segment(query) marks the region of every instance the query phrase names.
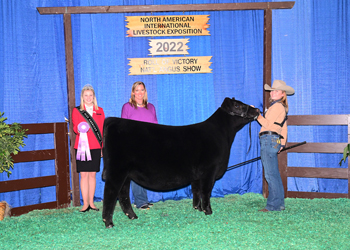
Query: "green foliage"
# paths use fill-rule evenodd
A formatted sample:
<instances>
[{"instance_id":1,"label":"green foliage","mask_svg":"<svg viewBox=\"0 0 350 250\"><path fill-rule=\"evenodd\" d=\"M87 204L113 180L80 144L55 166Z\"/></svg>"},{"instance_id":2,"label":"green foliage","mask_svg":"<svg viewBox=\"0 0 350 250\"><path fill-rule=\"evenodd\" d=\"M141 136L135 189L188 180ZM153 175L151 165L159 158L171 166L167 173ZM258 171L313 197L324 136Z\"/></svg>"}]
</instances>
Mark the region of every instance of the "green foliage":
<instances>
[{"instance_id":1,"label":"green foliage","mask_svg":"<svg viewBox=\"0 0 350 250\"><path fill-rule=\"evenodd\" d=\"M339 163L340 166L344 160L344 162L345 162L347 158L348 156L349 158L350 150L350 144L348 144L344 149L343 157Z\"/></svg>"},{"instance_id":2,"label":"green foliage","mask_svg":"<svg viewBox=\"0 0 350 250\"><path fill-rule=\"evenodd\" d=\"M4 113L0 111L0 173L7 172L8 178L11 174L10 168L14 169L13 168L13 160L10 154L16 155L20 151L19 146L26 146L23 142L24 137L28 136L24 133L28 130L22 128L18 123L14 123L10 126L4 122L8 119L3 117Z\"/></svg>"}]
</instances>

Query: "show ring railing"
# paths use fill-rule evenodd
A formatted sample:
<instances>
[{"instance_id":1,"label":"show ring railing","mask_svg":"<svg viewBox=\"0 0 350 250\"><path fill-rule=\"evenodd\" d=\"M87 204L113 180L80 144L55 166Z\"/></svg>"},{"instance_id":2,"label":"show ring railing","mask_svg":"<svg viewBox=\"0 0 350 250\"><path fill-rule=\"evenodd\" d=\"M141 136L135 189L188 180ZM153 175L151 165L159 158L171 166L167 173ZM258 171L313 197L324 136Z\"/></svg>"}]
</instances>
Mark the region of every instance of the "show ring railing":
<instances>
[{"instance_id":1,"label":"show ring railing","mask_svg":"<svg viewBox=\"0 0 350 250\"><path fill-rule=\"evenodd\" d=\"M296 198L350 198L350 164L348 159L347 168L327 168L326 166L322 167L289 167L287 160L287 153L337 153L342 154L346 145L350 142L350 115L292 115L288 117L288 126L315 126L324 125L328 126L335 125L348 126L348 135L347 142L342 143L320 143L308 142L305 144L280 153L278 158L280 171L285 191L285 197ZM287 181L288 177L315 178L346 179L348 180L348 193L338 193L312 192L288 191L288 183ZM264 184L264 195L267 195L267 188ZM286 145L287 147L296 144L291 142ZM339 155L339 161L334 164L337 164L341 161L342 155Z\"/></svg>"},{"instance_id":2,"label":"show ring railing","mask_svg":"<svg viewBox=\"0 0 350 250\"><path fill-rule=\"evenodd\" d=\"M16 216L27 213L33 210L42 209L51 209L64 208L70 206L70 190L69 159L68 136L68 129L66 123L44 123L40 124L21 124L22 128L29 130L25 133L28 135L33 134L48 134L53 133L54 137L54 148L52 149L29 151L22 151L13 157L14 163L50 160L55 160L55 175L6 181L0 182L0 193L31 189L36 188L40 188L52 186L56 186L56 201L18 207L12 208L11 213L12 216Z\"/></svg>"}]
</instances>

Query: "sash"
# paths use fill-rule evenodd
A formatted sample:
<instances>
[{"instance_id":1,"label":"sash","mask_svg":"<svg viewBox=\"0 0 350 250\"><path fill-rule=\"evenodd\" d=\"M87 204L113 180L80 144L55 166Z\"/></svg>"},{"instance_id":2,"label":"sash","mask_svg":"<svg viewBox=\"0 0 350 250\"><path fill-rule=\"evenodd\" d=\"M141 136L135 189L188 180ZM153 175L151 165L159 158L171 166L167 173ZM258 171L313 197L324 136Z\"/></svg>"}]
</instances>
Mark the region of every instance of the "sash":
<instances>
[{"instance_id":1,"label":"sash","mask_svg":"<svg viewBox=\"0 0 350 250\"><path fill-rule=\"evenodd\" d=\"M99 143L102 149L102 136L100 131L95 121L86 110L82 110L81 111L80 106L76 106L77 109L81 114L89 125L95 136Z\"/></svg>"}]
</instances>

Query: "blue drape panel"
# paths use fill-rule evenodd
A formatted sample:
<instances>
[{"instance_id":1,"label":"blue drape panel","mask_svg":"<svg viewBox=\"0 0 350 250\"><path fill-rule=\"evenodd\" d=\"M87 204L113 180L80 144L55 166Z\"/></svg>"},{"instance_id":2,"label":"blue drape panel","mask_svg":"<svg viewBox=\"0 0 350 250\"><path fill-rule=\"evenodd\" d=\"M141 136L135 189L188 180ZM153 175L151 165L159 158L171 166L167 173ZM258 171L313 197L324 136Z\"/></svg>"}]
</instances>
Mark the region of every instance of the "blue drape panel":
<instances>
[{"instance_id":1,"label":"blue drape panel","mask_svg":"<svg viewBox=\"0 0 350 250\"><path fill-rule=\"evenodd\" d=\"M349 77L349 41L348 37L349 31L349 1L308 1L296 1L294 8L290 11L273 11L273 79L282 79L295 88L296 94L288 99L290 107L289 115L315 115L338 114L349 114L350 109L347 100L350 94L348 81ZM300 142L305 140L311 142L347 142L348 132L346 126L302 126L298 127L291 127L289 131L289 141ZM288 189L294 191L334 192L347 193L348 184L347 180L307 178L288 178ZM336 168L341 158L341 154L299 154L291 153L288 158L288 166L305 167L323 167ZM347 163L342 166L347 169Z\"/></svg>"},{"instance_id":2,"label":"blue drape panel","mask_svg":"<svg viewBox=\"0 0 350 250\"><path fill-rule=\"evenodd\" d=\"M48 22L42 20L46 18L38 14L36 7L42 4L38 1L0 1L0 24L1 28L0 35L0 65L1 70L0 83L0 110L5 113L8 123L16 122L27 123L64 122L64 117L68 117L65 69L63 26L62 16L52 16ZM55 187L35 189L0 194L0 200L5 200L14 207L56 200ZM16 164L12 175L8 179L6 174L0 174L0 181L20 179L55 174L54 161L41 161L43 162L22 163ZM31 135L25 140L26 146L23 151L53 148L53 135ZM64 4L57 1L49 4Z\"/></svg>"},{"instance_id":3,"label":"blue drape panel","mask_svg":"<svg viewBox=\"0 0 350 250\"><path fill-rule=\"evenodd\" d=\"M103 107L107 116L120 117L121 107L129 98L133 81L144 81L148 91L149 101L155 105L160 124L181 126L205 121L220 105L225 97L232 97L262 109L263 83L263 11L223 11L219 12L151 13L155 15L209 15L210 36L189 36L189 56L212 56L212 74L193 74L129 76L128 58L149 57L148 37L126 38L125 16L152 14L148 13L72 15L72 22L76 104L79 104L81 88L86 84L94 85L99 106ZM4 112L9 122L32 123L63 122L68 112L63 21L62 15L40 15L35 7L125 5L146 5L164 4L164 1L138 0L121 1L105 0L46 0L37 0L17 1L0 1L0 95L0 111ZM299 0L291 10L273 10L273 24L272 79L282 79L295 88L296 94L289 98L290 114L349 114L348 95L349 48L348 1L321 1ZM261 192L262 182L262 167L259 161L227 172L215 185L211 195L218 197L232 193ZM261 127L253 121L250 141L249 126L244 127L236 136L229 161L229 166L260 156L259 141L257 135ZM328 128L298 127L289 130L289 141L342 142L347 141L347 129L332 127ZM55 187L45 188L0 194L0 200L5 200L15 207L55 200ZM347 182L336 180L289 178L289 189L324 192L347 192ZM54 161L16 164L10 179L6 174L0 174L0 181L49 175L54 174ZM288 160L293 166L314 166L335 167L341 158L340 154L290 154ZM54 147L52 135L33 135L24 141L28 144L23 150L45 149ZM173 192L149 192L150 201L188 198L192 196L190 186ZM102 200L104 184L99 172L97 176L96 200ZM215 3L224 1L207 0L180 1L170 0L165 4ZM240 1L228 0L224 2L266 2L262 1ZM250 143L252 148L247 154Z\"/></svg>"}]
</instances>

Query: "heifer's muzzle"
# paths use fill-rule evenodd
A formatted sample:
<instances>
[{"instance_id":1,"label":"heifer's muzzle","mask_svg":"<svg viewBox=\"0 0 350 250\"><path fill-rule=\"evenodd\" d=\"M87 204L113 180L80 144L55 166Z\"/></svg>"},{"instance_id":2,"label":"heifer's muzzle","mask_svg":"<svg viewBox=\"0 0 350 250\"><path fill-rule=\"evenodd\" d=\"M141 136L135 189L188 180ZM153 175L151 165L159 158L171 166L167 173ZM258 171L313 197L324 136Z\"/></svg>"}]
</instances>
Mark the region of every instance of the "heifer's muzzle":
<instances>
[{"instance_id":1,"label":"heifer's muzzle","mask_svg":"<svg viewBox=\"0 0 350 250\"><path fill-rule=\"evenodd\" d=\"M230 112L225 111L229 114L233 116L239 116L243 118L247 118L249 119L248 115L248 111L250 106L247 105L245 110L244 110L241 112L230 111ZM260 111L258 108L257 110L259 113L252 119L256 120L261 112Z\"/></svg>"}]
</instances>

